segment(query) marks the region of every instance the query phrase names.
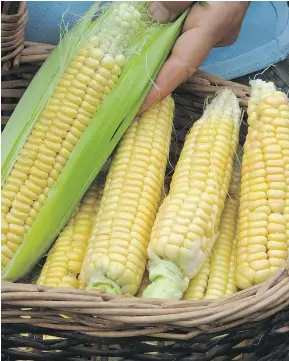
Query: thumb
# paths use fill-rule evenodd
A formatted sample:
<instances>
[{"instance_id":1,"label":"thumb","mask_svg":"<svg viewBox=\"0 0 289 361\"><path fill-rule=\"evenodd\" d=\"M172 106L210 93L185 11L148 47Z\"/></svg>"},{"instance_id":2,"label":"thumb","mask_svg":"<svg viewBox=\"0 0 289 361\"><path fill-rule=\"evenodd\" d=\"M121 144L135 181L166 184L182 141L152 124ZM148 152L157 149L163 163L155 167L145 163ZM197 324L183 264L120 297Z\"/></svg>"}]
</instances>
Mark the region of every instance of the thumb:
<instances>
[{"instance_id":1,"label":"thumb","mask_svg":"<svg viewBox=\"0 0 289 361\"><path fill-rule=\"evenodd\" d=\"M194 1L153 1L150 5L149 10L150 15L158 21L162 23L168 22L173 20L185 10L190 7L193 2Z\"/></svg>"}]
</instances>

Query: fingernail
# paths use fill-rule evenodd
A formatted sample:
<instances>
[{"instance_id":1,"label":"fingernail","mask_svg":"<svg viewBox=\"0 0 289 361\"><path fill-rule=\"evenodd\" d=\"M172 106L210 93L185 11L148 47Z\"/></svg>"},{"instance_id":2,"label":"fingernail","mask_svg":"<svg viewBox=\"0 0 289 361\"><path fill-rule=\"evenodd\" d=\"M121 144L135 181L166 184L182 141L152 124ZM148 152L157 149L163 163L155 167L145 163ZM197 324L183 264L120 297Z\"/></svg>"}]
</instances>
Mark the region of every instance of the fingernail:
<instances>
[{"instance_id":1,"label":"fingernail","mask_svg":"<svg viewBox=\"0 0 289 361\"><path fill-rule=\"evenodd\" d=\"M162 22L166 22L170 20L171 16L171 14L169 10L160 2L156 1L153 1L150 6L149 11L150 15L158 21L162 23Z\"/></svg>"}]
</instances>

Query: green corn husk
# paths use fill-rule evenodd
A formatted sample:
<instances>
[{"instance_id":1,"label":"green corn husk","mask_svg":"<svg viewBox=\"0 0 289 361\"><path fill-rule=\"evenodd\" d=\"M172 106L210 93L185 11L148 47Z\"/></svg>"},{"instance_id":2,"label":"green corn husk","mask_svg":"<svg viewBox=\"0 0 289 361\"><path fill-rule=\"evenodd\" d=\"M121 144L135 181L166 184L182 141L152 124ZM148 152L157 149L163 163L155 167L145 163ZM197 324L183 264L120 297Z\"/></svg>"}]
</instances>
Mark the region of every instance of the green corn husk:
<instances>
[{"instance_id":1,"label":"green corn husk","mask_svg":"<svg viewBox=\"0 0 289 361\"><path fill-rule=\"evenodd\" d=\"M47 199L33 225L24 237L23 241L12 259L2 273L2 278L9 281L15 281L25 276L47 251L70 217L83 195L97 175L137 113L142 103L150 89L153 81L167 57L179 33L187 13L183 13L174 23L153 26L137 39L140 46L133 53L124 67L117 86L110 92L92 118L91 122L80 138L56 183L49 192ZM15 110L3 133L2 152L2 186L5 181L15 162L41 111L53 93L58 82L76 52L79 48L90 35L94 35L110 12L118 4L113 4L96 20L91 22L99 3L95 3L76 26L67 34L47 60L33 80Z\"/></svg>"}]
</instances>

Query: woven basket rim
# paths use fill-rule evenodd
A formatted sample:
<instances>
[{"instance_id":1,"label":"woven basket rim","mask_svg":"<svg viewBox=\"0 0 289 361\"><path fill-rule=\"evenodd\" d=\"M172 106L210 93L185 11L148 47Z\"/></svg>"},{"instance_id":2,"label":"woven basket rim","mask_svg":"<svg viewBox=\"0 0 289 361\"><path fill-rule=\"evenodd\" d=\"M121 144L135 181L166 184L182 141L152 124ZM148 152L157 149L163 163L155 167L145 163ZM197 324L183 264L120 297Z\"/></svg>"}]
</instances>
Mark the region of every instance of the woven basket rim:
<instances>
[{"instance_id":1,"label":"woven basket rim","mask_svg":"<svg viewBox=\"0 0 289 361\"><path fill-rule=\"evenodd\" d=\"M289 305L289 259L287 264L266 281L261 284L239 292L229 297L215 300L187 301L173 301L158 299L148 299L120 296L75 289L61 289L31 284L3 282L1 286L2 302L2 323L26 323L40 327L65 330L74 330L92 336L110 338L143 336L148 335L159 338L183 340L187 340L203 333L213 333L223 331L247 323L260 321L271 316L284 309ZM63 313L70 318L62 318ZM31 316L32 318L21 318L24 316ZM37 312L32 310L37 307Z\"/></svg>"}]
</instances>

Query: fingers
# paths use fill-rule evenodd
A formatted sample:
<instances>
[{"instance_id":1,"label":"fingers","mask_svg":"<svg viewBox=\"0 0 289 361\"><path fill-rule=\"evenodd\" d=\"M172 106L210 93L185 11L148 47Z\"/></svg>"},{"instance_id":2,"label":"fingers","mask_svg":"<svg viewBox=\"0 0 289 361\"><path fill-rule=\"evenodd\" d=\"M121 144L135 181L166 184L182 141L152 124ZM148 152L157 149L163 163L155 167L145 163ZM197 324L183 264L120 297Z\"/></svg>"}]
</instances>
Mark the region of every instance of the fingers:
<instances>
[{"instance_id":1,"label":"fingers","mask_svg":"<svg viewBox=\"0 0 289 361\"><path fill-rule=\"evenodd\" d=\"M239 33L243 19L249 5L249 1L235 1L231 2L225 1L217 1L215 2L209 2L208 6L196 4L192 7L186 19L182 30L183 34L179 37L174 46L171 54L159 73L151 90L144 102L139 112L141 113L163 99L173 91L183 82L197 70L214 46L222 46L232 44L236 39ZM190 6L192 2L160 2L156 1L151 4L150 12L164 22L173 18Z\"/></svg>"},{"instance_id":2,"label":"fingers","mask_svg":"<svg viewBox=\"0 0 289 361\"><path fill-rule=\"evenodd\" d=\"M194 28L181 35L175 44L172 53L161 69L150 92L144 102L139 112L139 114L148 109L156 103L162 100L167 96L196 71L208 54L212 46L212 40L209 35L204 32L202 28Z\"/></svg>"},{"instance_id":3,"label":"fingers","mask_svg":"<svg viewBox=\"0 0 289 361\"><path fill-rule=\"evenodd\" d=\"M167 61L165 62L154 83L139 112L140 114L155 104L162 100L173 91L190 76L195 72L208 54L213 45L212 38L202 27L200 21L207 10L204 6L194 6L188 15L183 28L183 34L179 37L174 46L171 54ZM184 6L188 6L188 2L180 2L184 8ZM170 10L174 5L176 8L176 2L172 2L170 6ZM194 28L190 25L195 23Z\"/></svg>"},{"instance_id":4,"label":"fingers","mask_svg":"<svg viewBox=\"0 0 289 361\"><path fill-rule=\"evenodd\" d=\"M149 12L151 16L160 22L163 23L173 20L185 10L190 7L193 2L194 1L171 1L173 2L167 1L153 1L150 6L149 8Z\"/></svg>"}]
</instances>

